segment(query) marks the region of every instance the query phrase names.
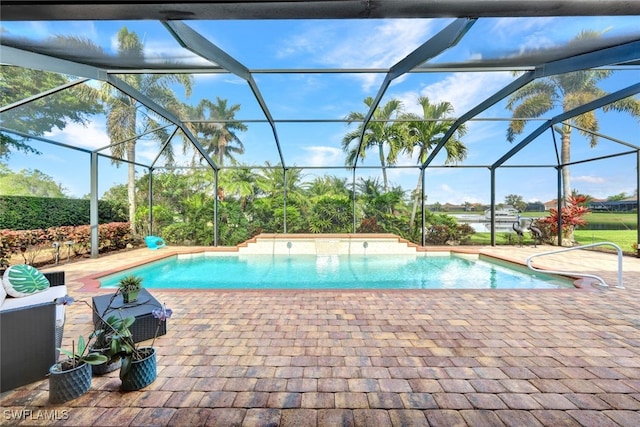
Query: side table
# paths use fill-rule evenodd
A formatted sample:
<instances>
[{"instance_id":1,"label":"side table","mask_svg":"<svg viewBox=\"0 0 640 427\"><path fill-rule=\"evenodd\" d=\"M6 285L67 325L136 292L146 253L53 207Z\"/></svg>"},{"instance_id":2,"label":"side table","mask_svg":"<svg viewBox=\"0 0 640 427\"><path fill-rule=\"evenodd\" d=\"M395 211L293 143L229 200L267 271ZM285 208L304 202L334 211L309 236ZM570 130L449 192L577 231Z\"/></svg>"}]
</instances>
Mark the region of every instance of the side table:
<instances>
[{"instance_id":1,"label":"side table","mask_svg":"<svg viewBox=\"0 0 640 427\"><path fill-rule=\"evenodd\" d=\"M140 292L137 301L132 303L124 303L122 295L119 292L114 298L113 294L107 295L96 296L92 298L94 310L93 317L94 327L99 330L101 321L98 312L105 320L112 314L119 315L123 318L133 316L136 320L130 328L134 342L139 342L153 338L158 330L157 336L166 334L166 321L161 322L153 316L152 310L161 308L161 304L144 288Z\"/></svg>"}]
</instances>

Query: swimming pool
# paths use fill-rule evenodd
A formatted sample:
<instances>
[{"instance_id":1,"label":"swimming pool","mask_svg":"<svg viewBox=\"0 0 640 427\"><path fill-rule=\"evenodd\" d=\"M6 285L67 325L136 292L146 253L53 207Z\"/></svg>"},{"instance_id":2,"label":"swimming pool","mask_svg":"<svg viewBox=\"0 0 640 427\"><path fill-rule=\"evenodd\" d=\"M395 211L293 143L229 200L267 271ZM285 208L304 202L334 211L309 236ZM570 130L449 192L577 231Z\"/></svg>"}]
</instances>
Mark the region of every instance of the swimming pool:
<instances>
[{"instance_id":1,"label":"swimming pool","mask_svg":"<svg viewBox=\"0 0 640 427\"><path fill-rule=\"evenodd\" d=\"M511 268L476 257L451 255L443 256L377 255L329 255L325 256L309 255L216 255L198 254L186 256L173 256L111 275L99 278L102 287L116 287L119 279L128 274L142 275L144 288L173 289L484 289L552 289L572 287L571 282L557 277L530 272L524 268Z\"/></svg>"}]
</instances>

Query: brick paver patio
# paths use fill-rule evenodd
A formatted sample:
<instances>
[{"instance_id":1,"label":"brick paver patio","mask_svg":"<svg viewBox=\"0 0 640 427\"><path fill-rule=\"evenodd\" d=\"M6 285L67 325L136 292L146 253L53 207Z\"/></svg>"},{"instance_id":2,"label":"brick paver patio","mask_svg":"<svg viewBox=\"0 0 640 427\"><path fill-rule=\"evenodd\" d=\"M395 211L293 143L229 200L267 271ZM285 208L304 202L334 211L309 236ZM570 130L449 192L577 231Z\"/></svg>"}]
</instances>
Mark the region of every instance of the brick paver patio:
<instances>
[{"instance_id":1,"label":"brick paver patio","mask_svg":"<svg viewBox=\"0 0 640 427\"><path fill-rule=\"evenodd\" d=\"M117 372L93 379L90 393L60 406L48 404L48 382L44 380L1 395L2 424L128 426L148 425L275 426L561 426L640 426L640 259L624 258L624 289L360 291L151 291L157 299L174 310L165 334L154 342L158 352L158 378L149 387L137 392L120 392ZM84 292L78 278L155 254L142 249L61 266L66 272L70 294L77 299L88 299L97 292ZM566 268L602 274L609 283L615 284L615 256L579 251L550 257L539 263L549 268ZM76 303L68 308L63 346L69 346L72 338L91 331L91 313L87 305ZM529 254L554 248L508 248L485 248L481 251L522 262Z\"/></svg>"}]
</instances>

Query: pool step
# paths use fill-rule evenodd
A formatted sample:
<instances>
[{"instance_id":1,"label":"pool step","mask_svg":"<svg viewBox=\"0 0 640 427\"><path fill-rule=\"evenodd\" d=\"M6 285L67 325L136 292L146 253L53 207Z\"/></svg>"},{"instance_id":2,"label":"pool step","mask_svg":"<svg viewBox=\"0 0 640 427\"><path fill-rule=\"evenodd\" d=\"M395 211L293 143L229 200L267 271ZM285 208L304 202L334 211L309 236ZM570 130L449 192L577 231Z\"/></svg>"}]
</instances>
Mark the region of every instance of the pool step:
<instances>
[{"instance_id":1,"label":"pool step","mask_svg":"<svg viewBox=\"0 0 640 427\"><path fill-rule=\"evenodd\" d=\"M245 254L299 254L324 256L335 255L362 254L416 254L418 246L393 234L260 234L242 245L238 245L238 252Z\"/></svg>"}]
</instances>

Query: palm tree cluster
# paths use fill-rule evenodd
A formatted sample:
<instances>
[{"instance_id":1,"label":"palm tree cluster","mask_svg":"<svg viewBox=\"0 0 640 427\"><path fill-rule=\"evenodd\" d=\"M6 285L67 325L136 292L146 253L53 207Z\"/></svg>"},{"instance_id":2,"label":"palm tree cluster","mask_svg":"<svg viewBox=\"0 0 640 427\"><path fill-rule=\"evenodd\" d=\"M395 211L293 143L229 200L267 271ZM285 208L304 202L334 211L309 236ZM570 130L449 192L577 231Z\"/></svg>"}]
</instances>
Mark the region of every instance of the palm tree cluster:
<instances>
[{"instance_id":1,"label":"palm tree cluster","mask_svg":"<svg viewBox=\"0 0 640 427\"><path fill-rule=\"evenodd\" d=\"M236 132L248 130L246 125L234 120L235 113L240 109L240 105L227 106L227 100L216 98L216 103L204 98L194 107L180 101L175 91L176 87L184 89L184 95L188 98L191 94L193 83L193 77L185 74L122 74L118 77L127 85L162 106L170 113L178 117L189 117L188 130L197 137L207 156L216 159L218 166L222 166L226 158L235 161L235 155L244 153L244 147ZM136 144L146 135L162 145L162 154L168 165L174 162L173 145L165 143L172 138L164 125L167 121L157 113L146 109L139 101L105 82L99 90L99 98L107 112L107 132L111 142L110 150L116 164L120 163L118 159L126 160L128 169L128 184L127 188L130 223L134 234L140 219L136 217L137 203L135 181ZM124 27L117 34L117 54L121 59L144 60L144 44L138 35ZM100 49L87 40L71 40L82 49ZM186 152L190 142L183 134L183 147Z\"/></svg>"},{"instance_id":2,"label":"palm tree cluster","mask_svg":"<svg viewBox=\"0 0 640 427\"><path fill-rule=\"evenodd\" d=\"M389 183L387 175L387 167L396 164L401 154L416 158L419 166L424 164L430 151L435 147L456 120L450 118L454 111L452 104L446 101L432 104L428 97L421 96L417 101L422 111L422 116L405 112L401 101L393 99L381 107L376 108L370 122L364 123L365 114L353 112L347 116L348 123L359 122L358 128L347 133L342 142L343 148L347 153L346 164L353 167L357 158L364 159L369 149L377 149L381 167L383 180L383 189L385 193L389 191ZM445 143L446 158L445 163L450 164L464 160L467 155L467 148L460 139L466 132L466 128L463 124ZM420 168L418 181L412 197L413 202L408 229L413 230L421 192L424 168ZM375 100L368 96L364 101L365 105L370 108Z\"/></svg>"},{"instance_id":3,"label":"palm tree cluster","mask_svg":"<svg viewBox=\"0 0 640 427\"><path fill-rule=\"evenodd\" d=\"M300 168L285 168L267 163L261 167L239 165L219 172L219 185L224 188L224 200L218 197L219 189L214 188L213 171L201 167L181 172L172 171L154 172L153 199L153 230L171 244L210 245L215 241L214 221L217 203L217 221L218 245L236 245L260 233L352 233L355 215L355 232L393 233L420 243L421 236L418 230L408 228L411 201L399 185L386 191L378 178L359 178L354 185L345 178L328 175L310 177ZM137 226L141 229L146 227L149 212L145 202L148 198L148 176L143 176L136 181L136 195L139 206L136 215ZM440 225L452 230L457 227L452 217L426 212L428 226ZM113 189L110 194L123 193Z\"/></svg>"},{"instance_id":4,"label":"palm tree cluster","mask_svg":"<svg viewBox=\"0 0 640 427\"><path fill-rule=\"evenodd\" d=\"M215 203L217 198L219 244L234 245L262 232L308 232L317 233L388 232L419 242L422 238L415 224L422 179L421 175L412 197L408 199L402 187L390 185L385 168L396 163L401 155L416 156L418 164L423 164L428 154L453 123L447 116L453 113L452 105L446 102L431 104L427 97L417 99L424 116L403 112L401 101L393 100L374 112L374 119L363 132L362 114L355 112L348 115L348 123L361 121L358 129L347 133L343 140L343 147L347 154L347 165L353 165L357 156L364 158L370 148L376 148L380 159L383 179L368 177L349 182L346 178L324 175L309 180L302 169L267 163L262 167L242 166L235 161L233 154L242 152L243 147L235 132L245 130L244 124L232 120L239 106L228 108L226 102L217 98L217 105L204 100L191 112L203 122L193 124L194 134L205 139L204 147L214 153L221 166L225 157L232 159L233 167L223 168L218 175L218 188L214 188L213 171L195 170L190 172L158 174L154 175L154 228L171 243L211 244L214 240ZM462 125L445 146L447 162L461 161L466 157L466 148L459 138L467 131ZM428 225L443 224L452 228L455 223L442 215L426 213ZM147 200L146 177L139 181L138 194L141 200ZM136 217L141 226L149 212L143 207ZM370 108L373 100L368 98L363 102ZM362 132L365 137L360 145L359 136ZM230 142L235 142L235 150L230 150ZM217 119L225 119L223 126Z\"/></svg>"}]
</instances>

